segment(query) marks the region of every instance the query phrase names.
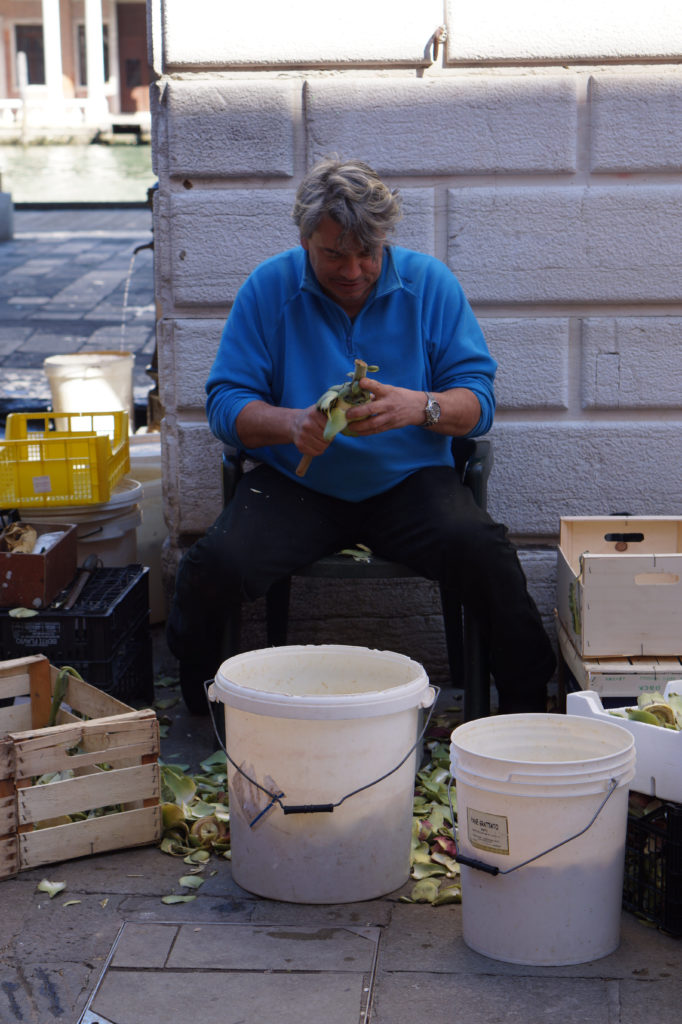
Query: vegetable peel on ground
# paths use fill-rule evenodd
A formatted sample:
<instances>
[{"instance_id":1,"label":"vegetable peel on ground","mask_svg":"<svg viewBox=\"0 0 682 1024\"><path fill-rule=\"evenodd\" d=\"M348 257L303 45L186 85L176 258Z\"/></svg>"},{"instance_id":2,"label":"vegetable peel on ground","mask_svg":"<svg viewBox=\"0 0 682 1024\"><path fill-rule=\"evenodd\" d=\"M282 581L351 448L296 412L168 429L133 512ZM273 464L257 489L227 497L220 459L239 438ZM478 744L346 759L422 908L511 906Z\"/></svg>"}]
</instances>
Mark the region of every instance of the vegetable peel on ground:
<instances>
[{"instance_id":1,"label":"vegetable peel on ground","mask_svg":"<svg viewBox=\"0 0 682 1024\"><path fill-rule=\"evenodd\" d=\"M37 891L46 893L50 899L52 899L66 888L66 882L55 882L51 881L44 877L37 885Z\"/></svg>"}]
</instances>

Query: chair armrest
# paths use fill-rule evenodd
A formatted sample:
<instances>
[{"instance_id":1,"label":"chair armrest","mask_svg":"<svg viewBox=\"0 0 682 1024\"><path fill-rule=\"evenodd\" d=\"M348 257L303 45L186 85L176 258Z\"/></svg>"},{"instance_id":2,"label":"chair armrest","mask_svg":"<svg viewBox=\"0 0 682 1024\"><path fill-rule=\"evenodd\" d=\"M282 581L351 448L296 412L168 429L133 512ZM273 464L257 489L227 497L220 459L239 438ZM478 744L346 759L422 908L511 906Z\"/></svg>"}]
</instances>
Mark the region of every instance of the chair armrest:
<instances>
[{"instance_id":1,"label":"chair armrest","mask_svg":"<svg viewBox=\"0 0 682 1024\"><path fill-rule=\"evenodd\" d=\"M472 491L476 504L482 509L487 509L487 488L489 476L494 463L492 442L488 439L474 438L453 438L453 450L456 464L460 471L463 483Z\"/></svg>"}]
</instances>

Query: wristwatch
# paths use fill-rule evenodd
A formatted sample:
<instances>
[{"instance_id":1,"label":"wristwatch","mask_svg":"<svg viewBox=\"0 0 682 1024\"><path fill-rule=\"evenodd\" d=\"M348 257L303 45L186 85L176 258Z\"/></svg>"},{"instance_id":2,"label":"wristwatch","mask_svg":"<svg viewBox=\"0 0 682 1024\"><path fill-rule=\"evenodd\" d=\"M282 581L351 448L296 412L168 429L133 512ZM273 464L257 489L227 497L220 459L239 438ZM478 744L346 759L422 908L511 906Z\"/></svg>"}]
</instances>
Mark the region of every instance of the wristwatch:
<instances>
[{"instance_id":1,"label":"wristwatch","mask_svg":"<svg viewBox=\"0 0 682 1024\"><path fill-rule=\"evenodd\" d=\"M441 415L441 409L439 404L431 393L425 392L427 400L424 412L425 412L425 419L424 426L429 427L433 426L438 423Z\"/></svg>"}]
</instances>

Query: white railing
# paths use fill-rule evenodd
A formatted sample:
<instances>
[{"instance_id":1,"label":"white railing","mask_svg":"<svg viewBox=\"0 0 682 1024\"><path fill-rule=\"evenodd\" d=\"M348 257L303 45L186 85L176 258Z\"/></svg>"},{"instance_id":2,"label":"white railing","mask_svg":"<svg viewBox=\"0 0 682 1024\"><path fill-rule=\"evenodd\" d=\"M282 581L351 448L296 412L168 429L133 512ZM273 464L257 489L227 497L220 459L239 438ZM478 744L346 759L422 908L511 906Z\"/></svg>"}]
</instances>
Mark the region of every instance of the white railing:
<instances>
[{"instance_id":1,"label":"white railing","mask_svg":"<svg viewBox=\"0 0 682 1024\"><path fill-rule=\"evenodd\" d=\"M50 104L37 100L29 100L25 103L19 98L0 99L0 127L20 128L25 125L30 127L34 127L83 125L88 123L87 112L88 99L65 99L61 104Z\"/></svg>"}]
</instances>

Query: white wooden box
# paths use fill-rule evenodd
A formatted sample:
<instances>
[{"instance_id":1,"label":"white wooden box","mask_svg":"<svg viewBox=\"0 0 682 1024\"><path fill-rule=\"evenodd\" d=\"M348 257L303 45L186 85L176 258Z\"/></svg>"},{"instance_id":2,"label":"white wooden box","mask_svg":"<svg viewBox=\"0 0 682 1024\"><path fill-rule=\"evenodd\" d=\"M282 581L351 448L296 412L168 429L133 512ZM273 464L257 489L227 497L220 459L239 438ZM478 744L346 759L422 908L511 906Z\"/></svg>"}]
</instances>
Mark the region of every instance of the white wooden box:
<instances>
[{"instance_id":1,"label":"white wooden box","mask_svg":"<svg viewBox=\"0 0 682 1024\"><path fill-rule=\"evenodd\" d=\"M561 519L557 569L557 598L558 616L576 649L584 657L674 656L682 654L682 517L639 518L628 516L570 517Z\"/></svg>"},{"instance_id":2,"label":"white wooden box","mask_svg":"<svg viewBox=\"0 0 682 1024\"><path fill-rule=\"evenodd\" d=\"M584 659L579 655L563 627L558 623L558 636L560 653L567 667L581 689L595 692L604 699L616 698L635 702L640 695L656 692L663 692L667 683L672 680L682 679L682 656L657 657L649 656L616 658L608 657Z\"/></svg>"}]
</instances>

